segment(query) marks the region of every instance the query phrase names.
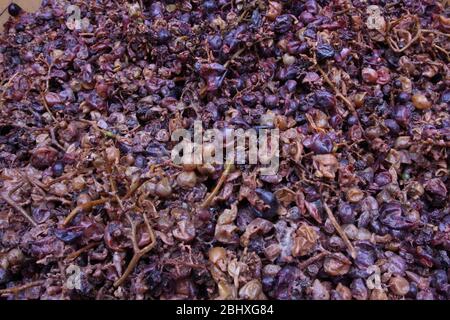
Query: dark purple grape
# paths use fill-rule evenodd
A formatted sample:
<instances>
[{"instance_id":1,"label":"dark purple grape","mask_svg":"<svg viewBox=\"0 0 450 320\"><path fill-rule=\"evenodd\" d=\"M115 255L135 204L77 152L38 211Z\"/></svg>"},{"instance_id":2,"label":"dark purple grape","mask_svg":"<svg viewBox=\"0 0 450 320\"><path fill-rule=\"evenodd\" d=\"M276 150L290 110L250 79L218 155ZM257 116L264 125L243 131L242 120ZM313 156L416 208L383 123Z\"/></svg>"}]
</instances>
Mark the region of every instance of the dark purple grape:
<instances>
[{"instance_id":1,"label":"dark purple grape","mask_svg":"<svg viewBox=\"0 0 450 320\"><path fill-rule=\"evenodd\" d=\"M159 30L157 34L157 39L160 44L164 44L168 42L171 38L172 37L170 32L167 29L163 28Z\"/></svg>"},{"instance_id":2,"label":"dark purple grape","mask_svg":"<svg viewBox=\"0 0 450 320\"><path fill-rule=\"evenodd\" d=\"M315 0L307 0L305 4L305 7L306 11L311 13L312 14L316 15L318 12L318 8L317 1Z\"/></svg>"},{"instance_id":3,"label":"dark purple grape","mask_svg":"<svg viewBox=\"0 0 450 320\"><path fill-rule=\"evenodd\" d=\"M267 275L266 275L262 277L262 282L263 290L264 292L268 292L271 291L275 282L275 278L271 276Z\"/></svg>"},{"instance_id":4,"label":"dark purple grape","mask_svg":"<svg viewBox=\"0 0 450 320\"><path fill-rule=\"evenodd\" d=\"M341 116L337 114L335 115L333 115L330 119L330 124L334 129L338 129L342 124L343 120Z\"/></svg>"},{"instance_id":5,"label":"dark purple grape","mask_svg":"<svg viewBox=\"0 0 450 320\"><path fill-rule=\"evenodd\" d=\"M296 279L297 278L299 273L299 269L297 267L288 265L288 266L283 267L278 273L276 277L276 285L277 287L282 286L288 286L293 285L293 283Z\"/></svg>"},{"instance_id":6,"label":"dark purple grape","mask_svg":"<svg viewBox=\"0 0 450 320\"><path fill-rule=\"evenodd\" d=\"M380 221L385 225L393 229L399 230L406 229L410 228L414 226L416 222L407 220L409 219L402 215L403 210L400 204L395 202L385 203L381 206L380 211L381 216Z\"/></svg>"},{"instance_id":7,"label":"dark purple grape","mask_svg":"<svg viewBox=\"0 0 450 320\"><path fill-rule=\"evenodd\" d=\"M446 271L442 270L435 270L432 279L433 281L434 287L440 291L446 291L449 287L448 280L448 276Z\"/></svg>"},{"instance_id":8,"label":"dark purple grape","mask_svg":"<svg viewBox=\"0 0 450 320\"><path fill-rule=\"evenodd\" d=\"M333 58L335 54L334 48L329 44L325 43L321 43L323 44L319 44L316 49L316 55L318 60L321 61Z\"/></svg>"},{"instance_id":9,"label":"dark purple grape","mask_svg":"<svg viewBox=\"0 0 450 320\"><path fill-rule=\"evenodd\" d=\"M263 21L262 20L262 16L258 9L255 9L252 13L251 19L252 25L252 26L257 28L260 27Z\"/></svg>"},{"instance_id":10,"label":"dark purple grape","mask_svg":"<svg viewBox=\"0 0 450 320\"><path fill-rule=\"evenodd\" d=\"M11 273L7 270L4 269L0 267L0 285L3 285L9 282L11 278Z\"/></svg>"},{"instance_id":11,"label":"dark purple grape","mask_svg":"<svg viewBox=\"0 0 450 320\"><path fill-rule=\"evenodd\" d=\"M33 208L32 210L32 214L33 218L36 222L41 223L45 222L51 216L51 212L50 210L43 207L41 208Z\"/></svg>"},{"instance_id":12,"label":"dark purple grape","mask_svg":"<svg viewBox=\"0 0 450 320\"><path fill-rule=\"evenodd\" d=\"M150 108L144 107L138 107L138 109L136 113L136 117L139 123L142 125L150 121L151 119L151 110L148 109Z\"/></svg>"},{"instance_id":13,"label":"dark purple grape","mask_svg":"<svg viewBox=\"0 0 450 320\"><path fill-rule=\"evenodd\" d=\"M406 297L412 299L416 299L417 294L418 290L418 287L416 283L414 282L410 282L410 288L408 294L407 293Z\"/></svg>"},{"instance_id":14,"label":"dark purple grape","mask_svg":"<svg viewBox=\"0 0 450 320\"><path fill-rule=\"evenodd\" d=\"M442 93L441 99L441 103L450 104L450 90L446 90L446 91Z\"/></svg>"},{"instance_id":15,"label":"dark purple grape","mask_svg":"<svg viewBox=\"0 0 450 320\"><path fill-rule=\"evenodd\" d=\"M289 65L289 66L282 68L281 67L277 73L277 78L283 81L294 79L298 76L299 70L298 66L294 65Z\"/></svg>"},{"instance_id":16,"label":"dark purple grape","mask_svg":"<svg viewBox=\"0 0 450 320\"><path fill-rule=\"evenodd\" d=\"M23 11L21 7L17 4L13 2L9 4L8 8L8 12L10 15L15 17L19 15Z\"/></svg>"},{"instance_id":17,"label":"dark purple grape","mask_svg":"<svg viewBox=\"0 0 450 320\"><path fill-rule=\"evenodd\" d=\"M215 50L219 50L222 46L222 38L218 35L215 35L208 37L208 43L211 48L211 49Z\"/></svg>"},{"instance_id":18,"label":"dark purple grape","mask_svg":"<svg viewBox=\"0 0 450 320\"><path fill-rule=\"evenodd\" d=\"M390 173L386 171L385 171L375 175L374 181L377 185L381 187L386 185L392 182L392 178Z\"/></svg>"},{"instance_id":19,"label":"dark purple grape","mask_svg":"<svg viewBox=\"0 0 450 320\"><path fill-rule=\"evenodd\" d=\"M307 11L303 11L300 15L300 21L301 21L306 25L312 22L316 19L314 16L314 15Z\"/></svg>"},{"instance_id":20,"label":"dark purple grape","mask_svg":"<svg viewBox=\"0 0 450 320\"><path fill-rule=\"evenodd\" d=\"M350 286L351 292L354 298L358 300L367 300L368 298L368 292L367 288L363 279L359 278L354 280L353 281Z\"/></svg>"},{"instance_id":21,"label":"dark purple grape","mask_svg":"<svg viewBox=\"0 0 450 320\"><path fill-rule=\"evenodd\" d=\"M208 0L203 2L203 7L207 12L211 12L217 9L217 5L215 1L213 0Z\"/></svg>"},{"instance_id":22,"label":"dark purple grape","mask_svg":"<svg viewBox=\"0 0 450 320\"><path fill-rule=\"evenodd\" d=\"M258 188L254 190L259 197L265 204L269 206L270 207L266 209L261 211L254 209L257 216L261 217L265 219L272 219L277 216L278 204L278 202L274 194L272 192L262 189Z\"/></svg>"},{"instance_id":23,"label":"dark purple grape","mask_svg":"<svg viewBox=\"0 0 450 320\"><path fill-rule=\"evenodd\" d=\"M332 152L333 148L333 143L329 136L326 134L322 133L318 133L313 136L311 145L309 147L314 153L319 154L327 154Z\"/></svg>"},{"instance_id":24,"label":"dark purple grape","mask_svg":"<svg viewBox=\"0 0 450 320\"><path fill-rule=\"evenodd\" d=\"M339 207L338 211L339 217L342 223L345 224L350 224L354 223L355 219L355 213L351 206L350 205L346 203L342 203Z\"/></svg>"},{"instance_id":25,"label":"dark purple grape","mask_svg":"<svg viewBox=\"0 0 450 320\"><path fill-rule=\"evenodd\" d=\"M354 115L349 115L347 119L347 124L350 126L356 125L358 122L357 116L356 118Z\"/></svg>"},{"instance_id":26,"label":"dark purple grape","mask_svg":"<svg viewBox=\"0 0 450 320\"><path fill-rule=\"evenodd\" d=\"M385 126L389 129L391 133L396 134L398 134L399 133L401 129L396 121L395 121L391 119L385 119L384 122Z\"/></svg>"},{"instance_id":27,"label":"dark purple grape","mask_svg":"<svg viewBox=\"0 0 450 320\"><path fill-rule=\"evenodd\" d=\"M293 21L293 19L290 15L284 14L286 15L281 15L277 17L274 23L274 28L275 32L280 33L285 33L291 29Z\"/></svg>"},{"instance_id":28,"label":"dark purple grape","mask_svg":"<svg viewBox=\"0 0 450 320\"><path fill-rule=\"evenodd\" d=\"M163 291L167 293L172 293L174 290L175 292L175 285L176 285L175 281L172 276L172 275L166 272L165 271L162 275L161 287Z\"/></svg>"},{"instance_id":29,"label":"dark purple grape","mask_svg":"<svg viewBox=\"0 0 450 320\"><path fill-rule=\"evenodd\" d=\"M153 270L153 267L151 271L147 273L147 278L146 276L147 284L148 286L150 291L155 291L162 281L162 273L159 269L155 268Z\"/></svg>"},{"instance_id":30,"label":"dark purple grape","mask_svg":"<svg viewBox=\"0 0 450 320\"><path fill-rule=\"evenodd\" d=\"M61 176L64 172L64 165L61 161L57 161L52 167L52 171L54 176L57 177Z\"/></svg>"},{"instance_id":31,"label":"dark purple grape","mask_svg":"<svg viewBox=\"0 0 450 320\"><path fill-rule=\"evenodd\" d=\"M438 178L435 178L428 181L425 186L425 190L432 195L433 195L444 198L447 196L447 189L445 185L442 181L442 180Z\"/></svg>"},{"instance_id":32,"label":"dark purple grape","mask_svg":"<svg viewBox=\"0 0 450 320\"><path fill-rule=\"evenodd\" d=\"M21 32L25 31L25 25L21 23L17 23L15 26L16 33L17 32ZM16 43L20 44L23 43L23 38L18 36L16 38ZM18 40L21 39L20 41Z\"/></svg>"},{"instance_id":33,"label":"dark purple grape","mask_svg":"<svg viewBox=\"0 0 450 320\"><path fill-rule=\"evenodd\" d=\"M146 166L147 162L146 158L144 156L140 155L139 155L137 156L136 157L135 162L135 166L140 168L144 168Z\"/></svg>"},{"instance_id":34,"label":"dark purple grape","mask_svg":"<svg viewBox=\"0 0 450 320\"><path fill-rule=\"evenodd\" d=\"M205 269L194 269L192 273L192 278L197 285L203 285L207 283L210 283L210 281L213 281L210 273Z\"/></svg>"},{"instance_id":35,"label":"dark purple grape","mask_svg":"<svg viewBox=\"0 0 450 320\"><path fill-rule=\"evenodd\" d=\"M359 269L365 269L370 266L374 264L376 260L376 253L370 245L362 244L360 244L357 248L357 256L355 260L355 263Z\"/></svg>"},{"instance_id":36,"label":"dark purple grape","mask_svg":"<svg viewBox=\"0 0 450 320\"><path fill-rule=\"evenodd\" d=\"M55 229L54 232L55 237L62 241L66 243L70 243L77 239L81 237L83 233L83 231L74 229L75 230L69 229Z\"/></svg>"},{"instance_id":37,"label":"dark purple grape","mask_svg":"<svg viewBox=\"0 0 450 320\"><path fill-rule=\"evenodd\" d=\"M385 57L387 61L392 67L397 68L398 66L399 58L400 57L391 50L389 49L385 51ZM401 86L401 82L398 80L397 79L394 83L394 85L398 88L402 87Z\"/></svg>"},{"instance_id":38,"label":"dark purple grape","mask_svg":"<svg viewBox=\"0 0 450 320\"><path fill-rule=\"evenodd\" d=\"M146 151L146 155L152 157L157 158L161 158L169 155L169 151L167 150L163 144L153 143L151 143L147 146Z\"/></svg>"},{"instance_id":39,"label":"dark purple grape","mask_svg":"<svg viewBox=\"0 0 450 320\"><path fill-rule=\"evenodd\" d=\"M336 104L336 99L334 95L334 94L324 90L320 90L315 93L315 97L318 105L319 106L325 110L334 108Z\"/></svg>"},{"instance_id":40,"label":"dark purple grape","mask_svg":"<svg viewBox=\"0 0 450 320\"><path fill-rule=\"evenodd\" d=\"M250 93L251 94L244 94L242 97L242 102L246 105L251 107L256 105L255 104L257 103L257 99L255 95Z\"/></svg>"},{"instance_id":41,"label":"dark purple grape","mask_svg":"<svg viewBox=\"0 0 450 320\"><path fill-rule=\"evenodd\" d=\"M411 112L409 108L403 105L401 106L399 106L394 109L394 119L396 120L398 124L405 127L409 124L409 120L411 116Z\"/></svg>"},{"instance_id":42,"label":"dark purple grape","mask_svg":"<svg viewBox=\"0 0 450 320\"><path fill-rule=\"evenodd\" d=\"M265 242L263 237L256 237L252 239L251 240L248 246L248 250L252 252L252 251L259 255L263 255L264 253Z\"/></svg>"},{"instance_id":43,"label":"dark purple grape","mask_svg":"<svg viewBox=\"0 0 450 320\"><path fill-rule=\"evenodd\" d=\"M275 95L267 95L265 98L264 103L267 108L272 109L277 107L279 102L279 100L277 96Z\"/></svg>"},{"instance_id":44,"label":"dark purple grape","mask_svg":"<svg viewBox=\"0 0 450 320\"><path fill-rule=\"evenodd\" d=\"M367 211L365 211L359 216L358 221L358 225L357 223L358 228L366 228L369 224L371 220L371 213Z\"/></svg>"},{"instance_id":45,"label":"dark purple grape","mask_svg":"<svg viewBox=\"0 0 450 320\"><path fill-rule=\"evenodd\" d=\"M418 300L435 300L435 298L433 293L430 288L422 290L421 290L417 293L416 298Z\"/></svg>"},{"instance_id":46,"label":"dark purple grape","mask_svg":"<svg viewBox=\"0 0 450 320\"><path fill-rule=\"evenodd\" d=\"M236 224L241 231L244 232L248 224L254 220L255 218L255 216L252 211L247 208L244 208L240 210L239 209L238 214L236 220Z\"/></svg>"},{"instance_id":47,"label":"dark purple grape","mask_svg":"<svg viewBox=\"0 0 450 320\"><path fill-rule=\"evenodd\" d=\"M397 101L400 103L406 103L410 101L411 99L411 95L409 93L405 92L401 92L397 97Z\"/></svg>"},{"instance_id":48,"label":"dark purple grape","mask_svg":"<svg viewBox=\"0 0 450 320\"><path fill-rule=\"evenodd\" d=\"M290 41L287 45L287 52L292 55L296 55L298 54L307 52L308 48L309 48L307 42L303 43L299 41Z\"/></svg>"},{"instance_id":49,"label":"dark purple grape","mask_svg":"<svg viewBox=\"0 0 450 320\"><path fill-rule=\"evenodd\" d=\"M153 18L161 17L163 14L163 7L161 3L159 2L153 2L150 6L150 11L149 9L150 15Z\"/></svg>"}]
</instances>

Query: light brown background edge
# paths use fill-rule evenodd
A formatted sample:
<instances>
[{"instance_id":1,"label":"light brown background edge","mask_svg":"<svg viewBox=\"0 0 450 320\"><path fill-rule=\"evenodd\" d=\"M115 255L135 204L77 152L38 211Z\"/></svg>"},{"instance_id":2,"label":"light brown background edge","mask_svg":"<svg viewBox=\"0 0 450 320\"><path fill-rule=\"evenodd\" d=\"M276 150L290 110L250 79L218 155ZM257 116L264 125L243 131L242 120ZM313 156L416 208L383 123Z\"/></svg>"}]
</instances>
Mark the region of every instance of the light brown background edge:
<instances>
[{"instance_id":1,"label":"light brown background edge","mask_svg":"<svg viewBox=\"0 0 450 320\"><path fill-rule=\"evenodd\" d=\"M39 8L41 1L42 0L16 0L12 2L14 2L18 4L25 10L29 12L31 12L35 11ZM9 16L7 9L0 18L0 32L2 32L4 23L8 20ZM0 14L12 1L10 0L0 0Z\"/></svg>"}]
</instances>

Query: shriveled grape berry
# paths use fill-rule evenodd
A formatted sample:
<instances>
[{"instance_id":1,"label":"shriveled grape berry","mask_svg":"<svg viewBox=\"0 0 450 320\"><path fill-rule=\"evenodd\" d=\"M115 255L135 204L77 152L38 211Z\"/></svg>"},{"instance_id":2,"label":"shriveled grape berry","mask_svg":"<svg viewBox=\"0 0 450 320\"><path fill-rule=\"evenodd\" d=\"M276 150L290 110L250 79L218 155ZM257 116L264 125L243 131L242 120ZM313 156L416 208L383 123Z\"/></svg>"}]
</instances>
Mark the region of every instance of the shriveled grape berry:
<instances>
[{"instance_id":1,"label":"shriveled grape berry","mask_svg":"<svg viewBox=\"0 0 450 320\"><path fill-rule=\"evenodd\" d=\"M17 16L24 11L23 10L18 4L17 4L13 2L8 6L8 13L12 16Z\"/></svg>"},{"instance_id":2,"label":"shriveled grape berry","mask_svg":"<svg viewBox=\"0 0 450 320\"><path fill-rule=\"evenodd\" d=\"M335 53L334 49L331 45L326 43L321 43L323 44L319 44L316 49L316 55L318 60L321 61L333 58Z\"/></svg>"}]
</instances>

